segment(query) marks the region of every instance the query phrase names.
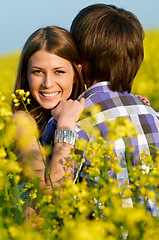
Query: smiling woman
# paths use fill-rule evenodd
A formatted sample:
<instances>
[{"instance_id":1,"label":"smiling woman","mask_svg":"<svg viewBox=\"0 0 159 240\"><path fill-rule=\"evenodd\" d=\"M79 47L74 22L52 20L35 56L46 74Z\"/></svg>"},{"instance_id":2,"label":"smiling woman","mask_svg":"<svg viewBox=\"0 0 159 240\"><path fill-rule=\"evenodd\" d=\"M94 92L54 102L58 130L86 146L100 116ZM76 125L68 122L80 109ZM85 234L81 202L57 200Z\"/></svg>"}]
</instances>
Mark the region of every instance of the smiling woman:
<instances>
[{"instance_id":1,"label":"smiling woman","mask_svg":"<svg viewBox=\"0 0 159 240\"><path fill-rule=\"evenodd\" d=\"M27 73L30 91L35 100L45 109L52 109L63 99L67 100L70 96L72 91L73 85L75 82L74 75L74 71L71 63L67 60L56 55L50 53L43 49L34 53L29 60L28 65L28 73Z\"/></svg>"},{"instance_id":2,"label":"smiling woman","mask_svg":"<svg viewBox=\"0 0 159 240\"><path fill-rule=\"evenodd\" d=\"M71 34L67 31L65 29L53 26L50 26L45 28L41 28L34 32L27 40L23 48L20 59L14 92L18 89L24 89L24 91L31 91L31 104L29 107L29 111L32 111L32 117L36 119L36 118L40 113L41 119L39 125L39 129L46 122L50 119L51 115L51 111L47 111L57 105L60 100L69 98L76 99L82 93L84 89L83 78L82 79L80 60L77 49ZM15 108L14 104L12 104L13 110L14 112L18 110L24 110L24 106L19 106ZM54 93L54 97L46 95L47 94L51 94ZM33 111L32 110L38 109L39 110ZM56 92L58 93L56 97Z\"/></svg>"},{"instance_id":3,"label":"smiling woman","mask_svg":"<svg viewBox=\"0 0 159 240\"><path fill-rule=\"evenodd\" d=\"M46 174L47 166L46 158L42 156L43 148L40 142L40 137L39 132L51 117L51 110L55 108L59 103L64 105L66 100L70 98L74 100L84 91L84 85L81 70L80 60L77 49L71 34L67 31L65 29L53 26L50 26L45 28L41 28L34 32L27 40L23 48L20 59L14 92L14 97L18 89L22 89L26 92L30 92L31 103L27 107L23 104L19 105L14 105L14 100L12 106L14 114L13 115L13 120L19 130L17 138L21 137L21 133L26 134L32 129L30 142L30 146L26 148L19 148L18 151L20 152L21 162L30 163L35 176L41 177L42 182L47 178ZM53 167L57 174L53 174L52 181L55 188L60 184L59 179L63 179L65 174L65 170L64 166L66 159L63 160L61 165L62 154L66 149L68 153L72 145L66 144L64 148L61 148L61 144L57 143L52 157ZM79 118L80 114L83 110L84 106L84 100L79 101L75 101L73 107L70 107L70 113L72 108L76 113L76 122ZM68 113L68 120L70 124L69 132L74 135L74 118L71 123L71 118ZM63 121L58 123L59 130L60 129L64 128L65 121ZM74 167L71 166L70 173L71 179L74 175ZM25 123L27 124L21 124L21 122Z\"/></svg>"}]
</instances>

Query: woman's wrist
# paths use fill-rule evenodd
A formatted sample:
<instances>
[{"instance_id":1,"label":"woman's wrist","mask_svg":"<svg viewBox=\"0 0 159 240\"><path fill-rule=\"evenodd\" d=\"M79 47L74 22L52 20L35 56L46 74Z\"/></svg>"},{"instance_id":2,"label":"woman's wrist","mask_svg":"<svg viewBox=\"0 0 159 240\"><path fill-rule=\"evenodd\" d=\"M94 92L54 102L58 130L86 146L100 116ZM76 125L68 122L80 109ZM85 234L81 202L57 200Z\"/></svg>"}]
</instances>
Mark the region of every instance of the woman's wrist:
<instances>
[{"instance_id":1,"label":"woman's wrist","mask_svg":"<svg viewBox=\"0 0 159 240\"><path fill-rule=\"evenodd\" d=\"M66 118L68 119L62 118L64 119L60 118L62 119L58 119L57 124L57 129L67 129L73 131L75 130L75 126L76 122L74 118Z\"/></svg>"},{"instance_id":2,"label":"woman's wrist","mask_svg":"<svg viewBox=\"0 0 159 240\"><path fill-rule=\"evenodd\" d=\"M56 129L55 132L54 139L54 143L66 143L70 145L75 146L76 141L78 140L78 136L76 132L66 129Z\"/></svg>"}]
</instances>

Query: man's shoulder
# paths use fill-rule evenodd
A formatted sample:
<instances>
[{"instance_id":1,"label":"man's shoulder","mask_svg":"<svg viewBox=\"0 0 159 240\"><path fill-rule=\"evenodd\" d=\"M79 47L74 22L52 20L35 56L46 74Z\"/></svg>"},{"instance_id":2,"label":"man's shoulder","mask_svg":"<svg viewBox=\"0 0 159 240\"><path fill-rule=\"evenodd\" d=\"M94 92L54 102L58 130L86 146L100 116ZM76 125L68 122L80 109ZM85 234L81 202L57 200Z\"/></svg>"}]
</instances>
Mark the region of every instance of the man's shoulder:
<instances>
[{"instance_id":1,"label":"man's shoulder","mask_svg":"<svg viewBox=\"0 0 159 240\"><path fill-rule=\"evenodd\" d=\"M122 93L120 92L111 91L109 88L107 91L95 91L91 94L86 97L85 105L85 109L86 109L93 106L97 104L101 106L103 111L112 110L110 109L114 110L114 114L116 110L122 113L125 109L125 115L127 111L127 115L132 114L151 114L157 117L159 117L159 111L156 110L131 93L125 92Z\"/></svg>"},{"instance_id":2,"label":"man's shoulder","mask_svg":"<svg viewBox=\"0 0 159 240\"><path fill-rule=\"evenodd\" d=\"M155 130L159 132L159 114L157 111L150 106L145 103L133 94L125 92L124 93L109 91L99 91L93 93L86 98L85 107L86 114L83 115L86 116L82 118L76 125L76 130L81 136L81 137L85 135L85 131L82 126L83 126L83 121L91 116L91 113L93 113L95 123L93 124L95 125L99 125L103 124L106 120L110 121L117 118L122 117L128 117L134 124L135 125L140 125L141 126L146 124L148 126L152 125L156 127L158 130ZM91 109L98 104L101 110L97 112Z\"/></svg>"}]
</instances>

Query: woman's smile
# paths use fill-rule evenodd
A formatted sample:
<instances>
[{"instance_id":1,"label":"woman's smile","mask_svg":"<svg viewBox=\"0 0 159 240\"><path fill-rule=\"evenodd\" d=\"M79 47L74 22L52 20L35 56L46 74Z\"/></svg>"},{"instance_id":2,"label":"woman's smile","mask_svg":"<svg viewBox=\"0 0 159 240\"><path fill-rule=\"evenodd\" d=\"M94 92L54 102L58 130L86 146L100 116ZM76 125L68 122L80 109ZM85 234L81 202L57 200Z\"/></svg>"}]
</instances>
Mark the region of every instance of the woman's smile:
<instances>
[{"instance_id":1,"label":"woman's smile","mask_svg":"<svg viewBox=\"0 0 159 240\"><path fill-rule=\"evenodd\" d=\"M43 97L47 98L51 98L56 96L61 92L59 91L51 93L47 92L48 93L44 92L39 92Z\"/></svg>"}]
</instances>

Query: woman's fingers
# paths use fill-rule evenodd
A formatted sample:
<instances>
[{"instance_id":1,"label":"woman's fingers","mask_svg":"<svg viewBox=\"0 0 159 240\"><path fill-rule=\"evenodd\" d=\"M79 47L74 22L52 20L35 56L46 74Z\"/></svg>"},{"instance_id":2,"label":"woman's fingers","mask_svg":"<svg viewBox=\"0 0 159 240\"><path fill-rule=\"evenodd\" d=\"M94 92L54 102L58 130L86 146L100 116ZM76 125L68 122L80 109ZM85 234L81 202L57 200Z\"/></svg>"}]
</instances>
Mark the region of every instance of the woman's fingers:
<instances>
[{"instance_id":1,"label":"woman's fingers","mask_svg":"<svg viewBox=\"0 0 159 240\"><path fill-rule=\"evenodd\" d=\"M137 97L144 102L149 105L150 105L150 103L148 99L144 96L139 95L135 94L136 98Z\"/></svg>"},{"instance_id":2,"label":"woman's fingers","mask_svg":"<svg viewBox=\"0 0 159 240\"><path fill-rule=\"evenodd\" d=\"M80 101L81 104L84 105L85 105L85 98L81 98Z\"/></svg>"}]
</instances>

